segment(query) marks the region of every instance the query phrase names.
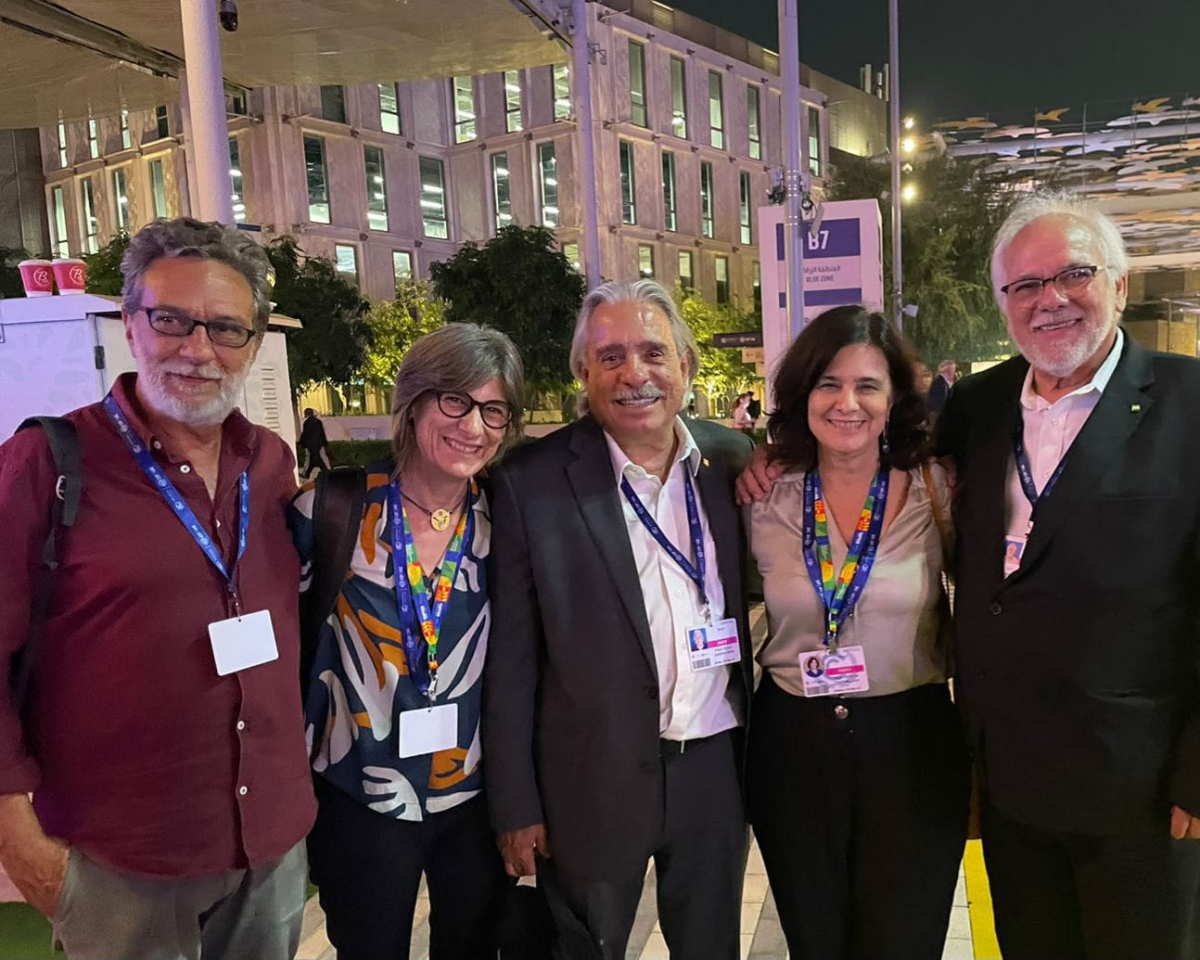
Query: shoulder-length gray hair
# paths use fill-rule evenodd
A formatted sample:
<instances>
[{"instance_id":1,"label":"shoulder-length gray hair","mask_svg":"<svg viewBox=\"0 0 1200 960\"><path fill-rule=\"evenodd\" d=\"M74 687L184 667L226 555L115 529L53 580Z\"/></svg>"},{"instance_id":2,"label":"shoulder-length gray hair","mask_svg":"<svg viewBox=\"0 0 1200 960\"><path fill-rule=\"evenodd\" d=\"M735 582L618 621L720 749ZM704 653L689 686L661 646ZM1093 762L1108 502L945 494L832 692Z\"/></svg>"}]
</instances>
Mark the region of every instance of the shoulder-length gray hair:
<instances>
[{"instance_id":1,"label":"shoulder-length gray hair","mask_svg":"<svg viewBox=\"0 0 1200 960\"><path fill-rule=\"evenodd\" d=\"M229 266L244 276L250 286L253 298L253 328L258 335L266 331L271 310L271 264L264 249L248 235L236 229L213 222L204 222L188 217L172 219L158 219L148 224L132 237L122 258L121 269L123 276L123 310L131 314L141 308L141 279L150 265L161 258L190 257L212 260Z\"/></svg>"},{"instance_id":2,"label":"shoulder-length gray hair","mask_svg":"<svg viewBox=\"0 0 1200 960\"><path fill-rule=\"evenodd\" d=\"M397 474L416 452L417 446L414 422L417 404L435 391L455 391L469 393L494 379L500 380L505 401L512 407L513 418L505 429L500 449L501 453L521 436L525 389L523 366L518 349L503 332L469 323L450 323L419 338L407 351L398 373L391 406L392 446Z\"/></svg>"},{"instance_id":3,"label":"shoulder-length gray hair","mask_svg":"<svg viewBox=\"0 0 1200 960\"><path fill-rule=\"evenodd\" d=\"M570 369L575 377L582 380L587 363L586 353L590 321L594 313L602 304L629 301L648 303L660 309L668 320L678 354L687 359L686 383L689 390L699 368L699 351L695 338L666 289L653 280L642 279L637 281L608 281L589 293L583 302L574 331L570 354ZM586 388L579 393L576 409L581 418L588 412Z\"/></svg>"}]
</instances>

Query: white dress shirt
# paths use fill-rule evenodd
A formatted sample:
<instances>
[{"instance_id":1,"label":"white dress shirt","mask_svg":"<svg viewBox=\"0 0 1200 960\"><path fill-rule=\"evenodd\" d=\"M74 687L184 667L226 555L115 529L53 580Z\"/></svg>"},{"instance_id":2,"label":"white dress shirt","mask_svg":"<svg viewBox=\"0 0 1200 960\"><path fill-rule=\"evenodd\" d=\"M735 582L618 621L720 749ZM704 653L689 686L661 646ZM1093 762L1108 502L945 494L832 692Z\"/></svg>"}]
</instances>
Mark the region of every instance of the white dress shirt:
<instances>
[{"instance_id":1,"label":"white dress shirt","mask_svg":"<svg viewBox=\"0 0 1200 960\"><path fill-rule=\"evenodd\" d=\"M1035 485L1040 494L1094 410L1118 363L1124 343L1124 332L1119 327L1113 348L1090 382L1051 403L1034 391L1032 366L1027 373L1020 397L1023 420L1023 438ZM1009 576L1019 565L1008 557L1010 542L1024 543L1028 533L1032 507L1022 488L1014 456L1010 456L1006 501L1006 550L1005 575Z\"/></svg>"},{"instance_id":2,"label":"white dress shirt","mask_svg":"<svg viewBox=\"0 0 1200 960\"><path fill-rule=\"evenodd\" d=\"M651 535L621 491L617 489L641 587L655 655L660 701L660 737L682 741L710 736L740 725L739 713L728 697L730 665L692 672L685 630L704 623L704 606L697 586ZM701 452L681 420L674 421L678 446L666 483L630 461L615 440L605 432L618 488L624 477L669 541L694 564L687 514L684 469L689 470L694 479L701 466ZM705 586L713 623L725 617L725 601L715 545L698 488L696 494L706 559Z\"/></svg>"}]
</instances>

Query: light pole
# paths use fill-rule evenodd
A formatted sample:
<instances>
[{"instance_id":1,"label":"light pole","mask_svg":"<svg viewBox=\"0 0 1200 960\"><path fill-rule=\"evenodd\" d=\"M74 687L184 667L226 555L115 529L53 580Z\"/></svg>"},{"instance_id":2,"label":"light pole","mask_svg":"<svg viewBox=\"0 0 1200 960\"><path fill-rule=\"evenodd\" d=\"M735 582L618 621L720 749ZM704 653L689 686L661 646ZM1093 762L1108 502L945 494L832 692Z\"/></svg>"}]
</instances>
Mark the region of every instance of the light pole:
<instances>
[{"instance_id":1,"label":"light pole","mask_svg":"<svg viewBox=\"0 0 1200 960\"><path fill-rule=\"evenodd\" d=\"M898 0L889 0L889 86L891 182L892 232L892 274L891 311L893 320L898 329L902 329L902 255L901 232L902 223L901 164L900 140L901 134L899 88L899 41Z\"/></svg>"},{"instance_id":2,"label":"light pole","mask_svg":"<svg viewBox=\"0 0 1200 960\"><path fill-rule=\"evenodd\" d=\"M807 168L801 141L801 108L798 29L798 0L779 0L779 28L785 137L784 142L784 183L786 191L785 236L785 257L787 269L786 301L789 337L796 337L804 327L804 304L802 250L802 201Z\"/></svg>"},{"instance_id":3,"label":"light pole","mask_svg":"<svg viewBox=\"0 0 1200 960\"><path fill-rule=\"evenodd\" d=\"M200 219L233 225L232 186L217 9L212 0L181 0L181 19L186 67L186 86L189 127L188 153L194 157L196 180L192 204L193 214Z\"/></svg>"}]
</instances>

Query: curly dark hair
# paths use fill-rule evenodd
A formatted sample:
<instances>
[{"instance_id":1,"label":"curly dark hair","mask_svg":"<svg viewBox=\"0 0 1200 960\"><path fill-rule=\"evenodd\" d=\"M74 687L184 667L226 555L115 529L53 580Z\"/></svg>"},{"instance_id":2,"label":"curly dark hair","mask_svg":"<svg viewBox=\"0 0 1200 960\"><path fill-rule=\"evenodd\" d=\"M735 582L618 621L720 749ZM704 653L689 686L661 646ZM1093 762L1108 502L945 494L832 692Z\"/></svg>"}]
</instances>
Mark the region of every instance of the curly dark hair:
<instances>
[{"instance_id":1,"label":"curly dark hair","mask_svg":"<svg viewBox=\"0 0 1200 960\"><path fill-rule=\"evenodd\" d=\"M892 389L892 402L886 436L890 450L881 456L881 467L911 470L930 456L930 435L924 398L916 390L914 370L917 358L913 349L882 314L871 312L856 304L830 309L811 321L790 347L775 370L773 385L776 406L767 423L773 443L772 458L790 466L808 469L816 463L817 442L808 425L808 398L838 352L848 345L864 343L877 347L886 358Z\"/></svg>"}]
</instances>

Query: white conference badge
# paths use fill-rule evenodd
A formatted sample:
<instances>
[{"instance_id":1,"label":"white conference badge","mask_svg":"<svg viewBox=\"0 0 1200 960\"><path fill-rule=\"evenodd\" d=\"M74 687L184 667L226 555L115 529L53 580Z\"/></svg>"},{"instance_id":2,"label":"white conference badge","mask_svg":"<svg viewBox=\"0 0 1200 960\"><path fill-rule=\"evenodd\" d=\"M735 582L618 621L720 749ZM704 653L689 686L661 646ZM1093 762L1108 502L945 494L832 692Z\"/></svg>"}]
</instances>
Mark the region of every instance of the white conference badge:
<instances>
[{"instance_id":1,"label":"white conference badge","mask_svg":"<svg viewBox=\"0 0 1200 960\"><path fill-rule=\"evenodd\" d=\"M741 655L736 620L728 618L712 623L692 626L685 631L691 669L697 671L715 668L739 661Z\"/></svg>"},{"instance_id":2,"label":"white conference badge","mask_svg":"<svg viewBox=\"0 0 1200 960\"><path fill-rule=\"evenodd\" d=\"M216 669L220 677L279 659L269 610L261 610L250 614L211 623L208 628Z\"/></svg>"},{"instance_id":3,"label":"white conference badge","mask_svg":"<svg viewBox=\"0 0 1200 960\"><path fill-rule=\"evenodd\" d=\"M429 754L458 746L458 704L445 704L436 706L420 708L401 712L399 716L399 755L402 759Z\"/></svg>"}]
</instances>

